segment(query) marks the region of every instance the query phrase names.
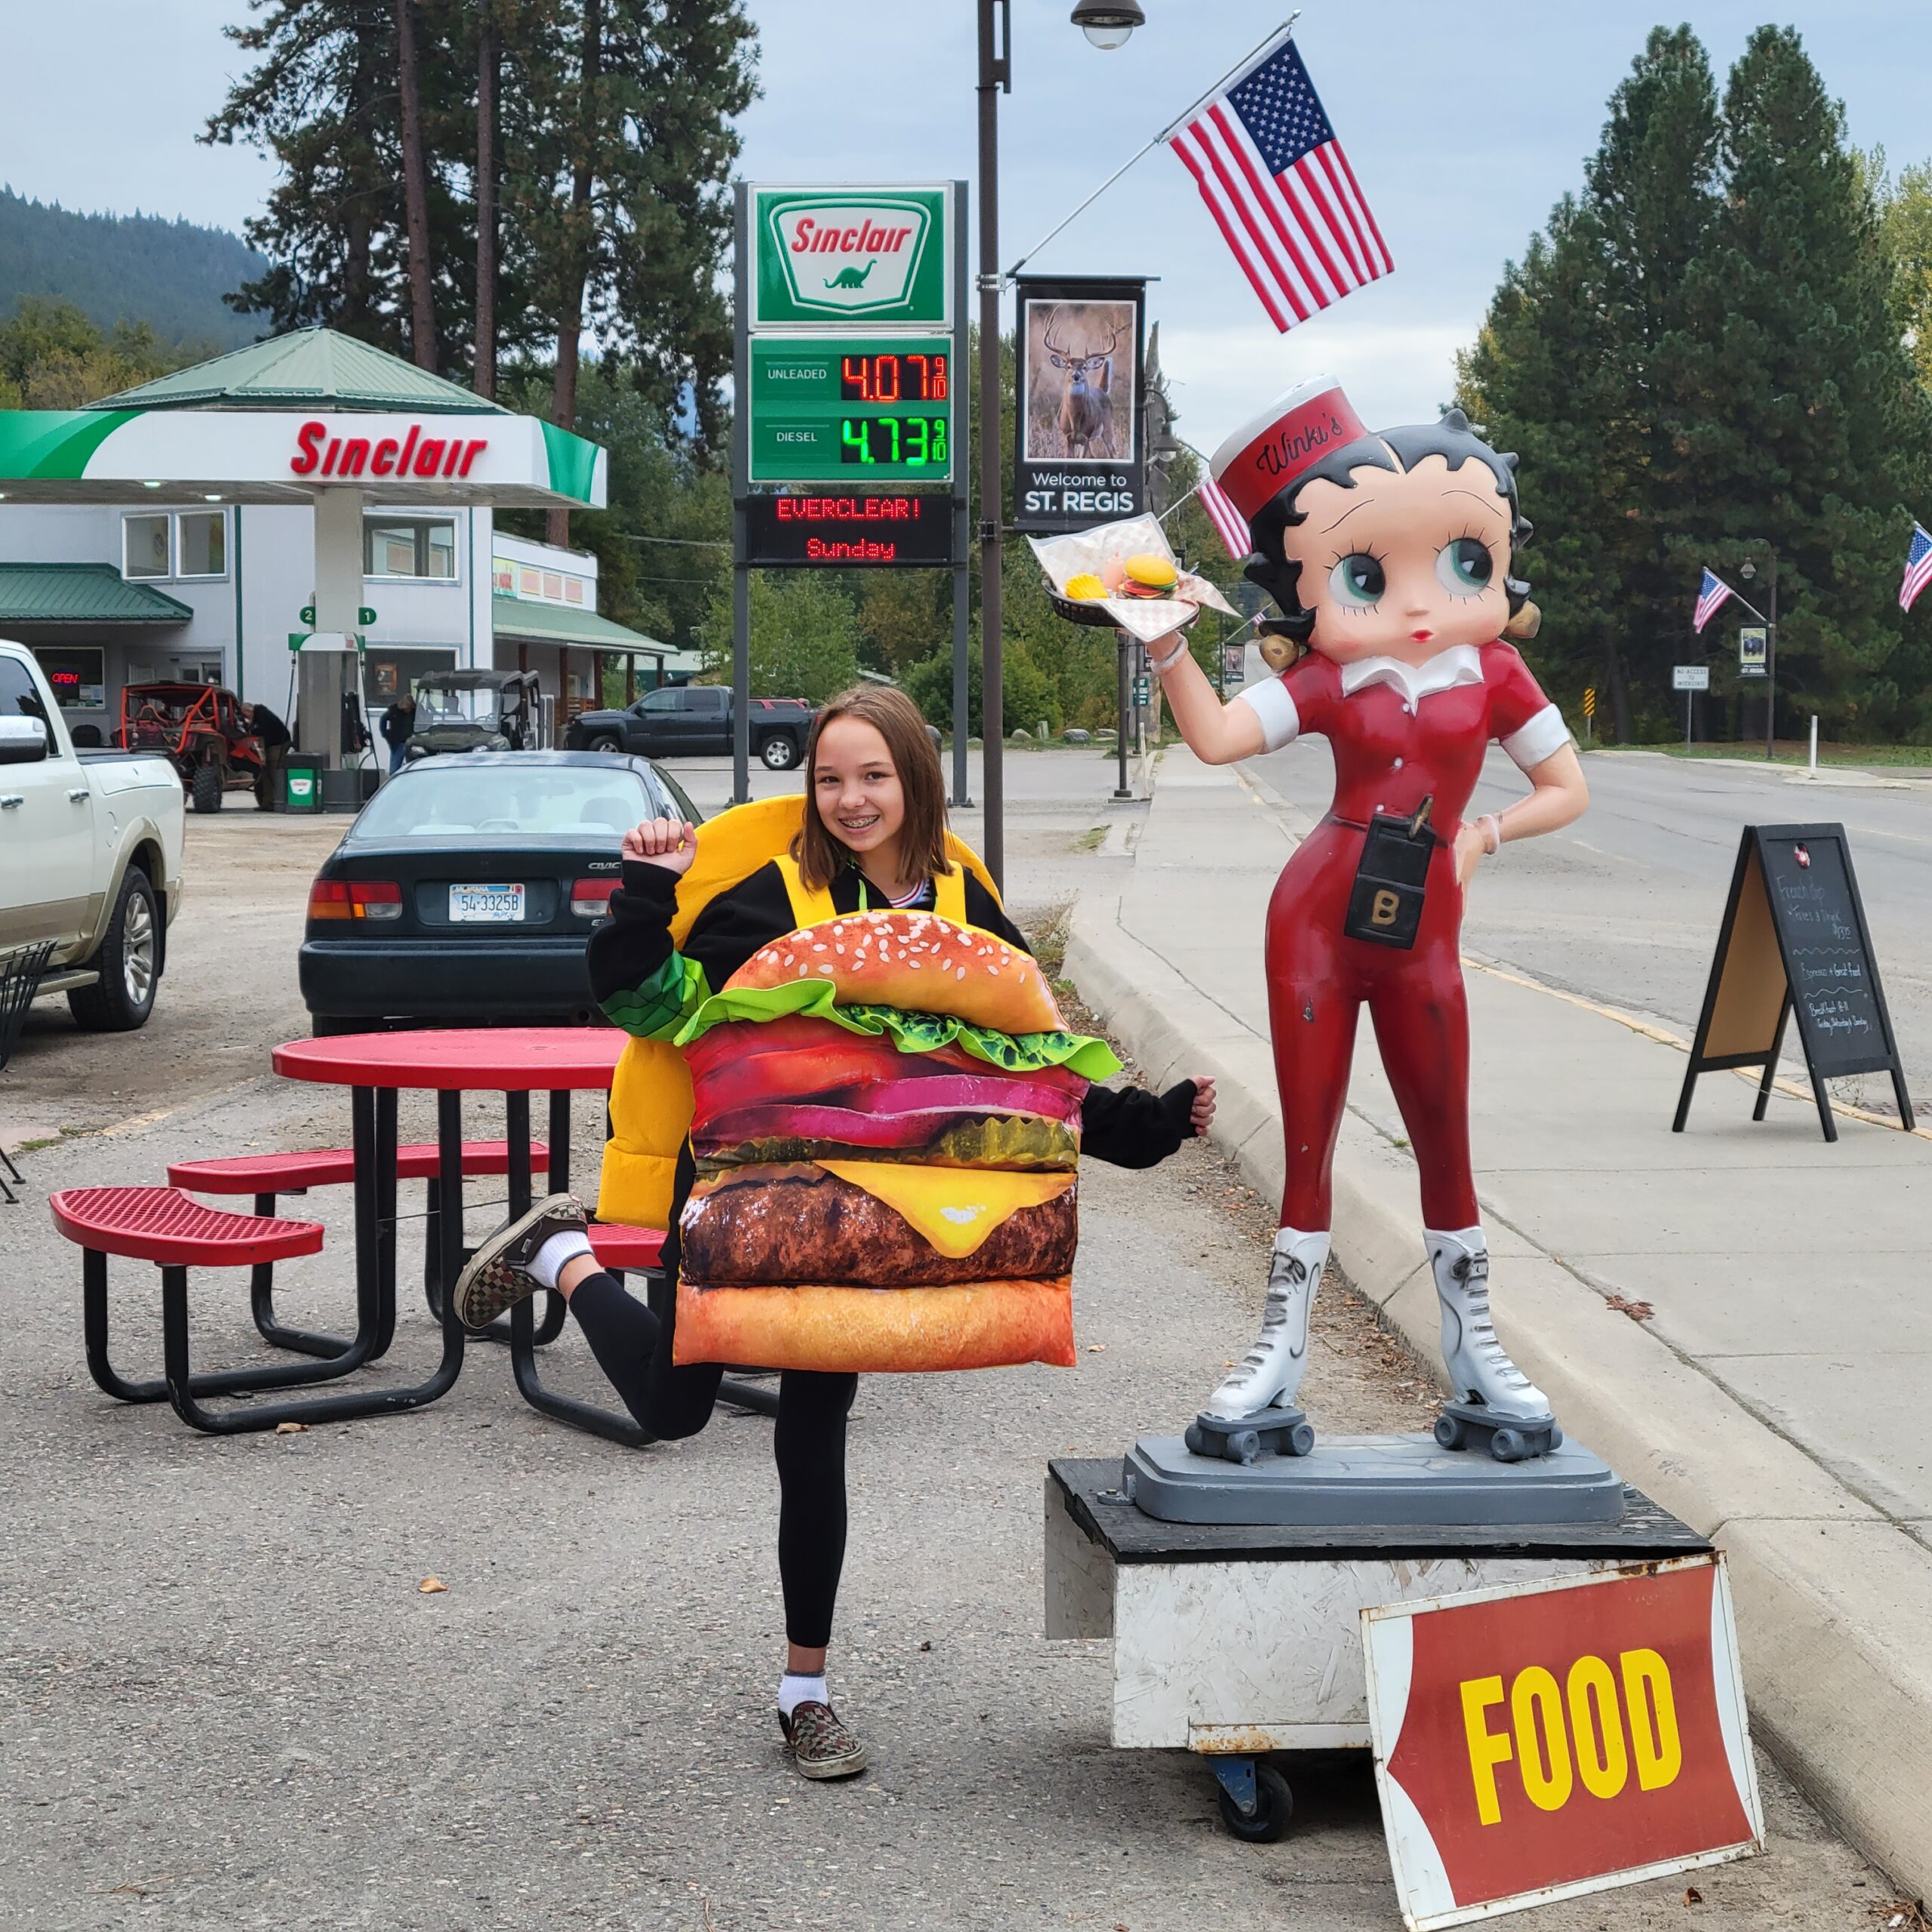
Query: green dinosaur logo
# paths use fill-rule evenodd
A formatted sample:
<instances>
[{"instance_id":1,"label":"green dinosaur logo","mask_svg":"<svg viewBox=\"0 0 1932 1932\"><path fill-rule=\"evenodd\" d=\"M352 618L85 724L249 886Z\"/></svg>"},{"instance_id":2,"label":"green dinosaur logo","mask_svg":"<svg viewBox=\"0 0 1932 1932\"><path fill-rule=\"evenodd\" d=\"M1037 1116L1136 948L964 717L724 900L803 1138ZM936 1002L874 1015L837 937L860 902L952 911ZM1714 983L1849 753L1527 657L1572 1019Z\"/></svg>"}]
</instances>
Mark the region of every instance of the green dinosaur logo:
<instances>
[{"instance_id":1,"label":"green dinosaur logo","mask_svg":"<svg viewBox=\"0 0 1932 1932\"><path fill-rule=\"evenodd\" d=\"M858 290L863 288L872 268L877 266L878 257L874 256L863 270L854 266L845 267L836 277L825 280L824 285L828 289L838 288Z\"/></svg>"}]
</instances>

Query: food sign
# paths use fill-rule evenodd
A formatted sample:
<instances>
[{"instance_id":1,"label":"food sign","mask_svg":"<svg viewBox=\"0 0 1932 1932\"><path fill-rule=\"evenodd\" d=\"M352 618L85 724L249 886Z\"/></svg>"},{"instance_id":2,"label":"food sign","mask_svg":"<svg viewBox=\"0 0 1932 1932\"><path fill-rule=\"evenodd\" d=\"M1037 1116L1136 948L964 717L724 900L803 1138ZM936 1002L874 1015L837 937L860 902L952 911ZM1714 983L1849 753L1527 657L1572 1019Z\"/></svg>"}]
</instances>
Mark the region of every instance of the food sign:
<instances>
[{"instance_id":1,"label":"food sign","mask_svg":"<svg viewBox=\"0 0 1932 1932\"><path fill-rule=\"evenodd\" d=\"M1755 1853L1763 1835L1727 1583L1721 1557L1712 1555L1364 1611L1371 1724L1386 1829L1405 1925L1420 1932Z\"/></svg>"}]
</instances>

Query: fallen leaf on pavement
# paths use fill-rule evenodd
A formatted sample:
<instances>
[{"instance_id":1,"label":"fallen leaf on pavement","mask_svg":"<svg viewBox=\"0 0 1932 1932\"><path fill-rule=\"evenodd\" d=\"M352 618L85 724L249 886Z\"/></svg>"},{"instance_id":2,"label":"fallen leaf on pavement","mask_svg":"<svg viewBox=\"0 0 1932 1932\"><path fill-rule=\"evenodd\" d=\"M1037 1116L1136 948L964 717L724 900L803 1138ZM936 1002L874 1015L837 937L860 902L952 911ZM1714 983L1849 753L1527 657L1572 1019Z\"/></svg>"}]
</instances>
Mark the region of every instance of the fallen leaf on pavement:
<instances>
[{"instance_id":1,"label":"fallen leaf on pavement","mask_svg":"<svg viewBox=\"0 0 1932 1932\"><path fill-rule=\"evenodd\" d=\"M432 1575L424 1579L418 1586L419 1594L428 1595L447 1592L448 1586L438 1578Z\"/></svg>"},{"instance_id":2,"label":"fallen leaf on pavement","mask_svg":"<svg viewBox=\"0 0 1932 1932\"><path fill-rule=\"evenodd\" d=\"M1105 1352L1107 1345L1094 1343L1086 1344L1086 1352Z\"/></svg>"},{"instance_id":3,"label":"fallen leaf on pavement","mask_svg":"<svg viewBox=\"0 0 1932 1932\"><path fill-rule=\"evenodd\" d=\"M1630 1299L1618 1294L1613 1294L1607 1298L1607 1306L1611 1310L1625 1314L1634 1321L1641 1322L1652 1318L1654 1313L1653 1306L1647 1301Z\"/></svg>"},{"instance_id":4,"label":"fallen leaf on pavement","mask_svg":"<svg viewBox=\"0 0 1932 1932\"><path fill-rule=\"evenodd\" d=\"M1696 1887L1689 1887L1684 1892L1683 1903L1687 1906L1701 1903L1703 1900L1703 1894Z\"/></svg>"},{"instance_id":5,"label":"fallen leaf on pavement","mask_svg":"<svg viewBox=\"0 0 1932 1932\"><path fill-rule=\"evenodd\" d=\"M284 1421L276 1425L275 1432L278 1435L289 1435L308 1432L309 1426L303 1423L294 1421Z\"/></svg>"}]
</instances>

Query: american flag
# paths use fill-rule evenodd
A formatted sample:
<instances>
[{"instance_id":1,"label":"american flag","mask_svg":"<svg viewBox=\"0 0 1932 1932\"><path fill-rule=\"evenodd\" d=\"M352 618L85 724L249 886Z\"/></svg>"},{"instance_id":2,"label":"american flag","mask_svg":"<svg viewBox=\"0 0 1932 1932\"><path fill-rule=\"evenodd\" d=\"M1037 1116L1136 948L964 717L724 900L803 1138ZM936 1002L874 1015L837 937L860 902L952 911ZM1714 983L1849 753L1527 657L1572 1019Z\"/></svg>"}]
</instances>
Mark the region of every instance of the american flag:
<instances>
[{"instance_id":1,"label":"american flag","mask_svg":"<svg viewBox=\"0 0 1932 1932\"><path fill-rule=\"evenodd\" d=\"M1694 614L1694 632L1700 632L1712 617L1734 593L1706 568L1703 572L1702 580Z\"/></svg>"},{"instance_id":2,"label":"american flag","mask_svg":"<svg viewBox=\"0 0 1932 1932\"><path fill-rule=\"evenodd\" d=\"M1921 592L1932 578L1932 535L1915 521L1900 596L1900 608L1909 611Z\"/></svg>"},{"instance_id":3,"label":"american flag","mask_svg":"<svg viewBox=\"0 0 1932 1932\"><path fill-rule=\"evenodd\" d=\"M1284 41L1214 95L1166 138L1194 179L1208 210L1278 330L1285 331L1364 284L1392 272L1393 261L1294 43Z\"/></svg>"},{"instance_id":4,"label":"american flag","mask_svg":"<svg viewBox=\"0 0 1932 1932\"><path fill-rule=\"evenodd\" d=\"M1203 508L1232 558L1237 564L1244 564L1254 549L1247 523L1230 499L1211 476L1204 476L1197 487L1197 494Z\"/></svg>"}]
</instances>

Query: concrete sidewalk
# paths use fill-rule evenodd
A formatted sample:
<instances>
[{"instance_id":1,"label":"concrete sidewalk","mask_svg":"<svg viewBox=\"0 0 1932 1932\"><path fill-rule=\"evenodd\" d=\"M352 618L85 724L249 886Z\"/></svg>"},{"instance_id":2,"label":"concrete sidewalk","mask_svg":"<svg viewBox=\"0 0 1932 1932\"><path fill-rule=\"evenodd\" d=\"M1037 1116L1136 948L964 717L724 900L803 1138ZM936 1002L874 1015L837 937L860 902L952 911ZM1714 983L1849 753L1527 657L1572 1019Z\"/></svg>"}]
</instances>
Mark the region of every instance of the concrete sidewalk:
<instances>
[{"instance_id":1,"label":"concrete sidewalk","mask_svg":"<svg viewBox=\"0 0 1932 1932\"><path fill-rule=\"evenodd\" d=\"M1757 1735L1864 1849L1916 1895L1932 1890L1932 1481L1922 1410L1932 1355L1932 1302L1921 1287L1932 1201L1932 1149L1925 1140L1846 1117L1836 1146L1823 1143L1810 1100L1775 1095L1763 1124L1751 1123L1752 1088L1723 1074L1701 1081L1685 1135L1668 1131L1685 1063L1681 1049L1586 1002L1472 961L1472 1133L1502 1334L1515 1358L1550 1395L1567 1429L1729 1552ZM1131 881L1120 894L1083 897L1075 914L1066 970L1158 1084L1204 1067L1220 1075L1224 1097L1218 1130L1263 1195L1278 1195L1284 1174L1260 961L1266 898L1307 820L1245 772L1206 768L1178 747L1164 754ZM1338 1263L1426 1362L1438 1361L1435 1294L1422 1254L1416 1176L1398 1111L1365 1026L1336 1164L1335 1244ZM1616 1297L1654 1309L1645 1321L1617 1311Z\"/></svg>"}]
</instances>

